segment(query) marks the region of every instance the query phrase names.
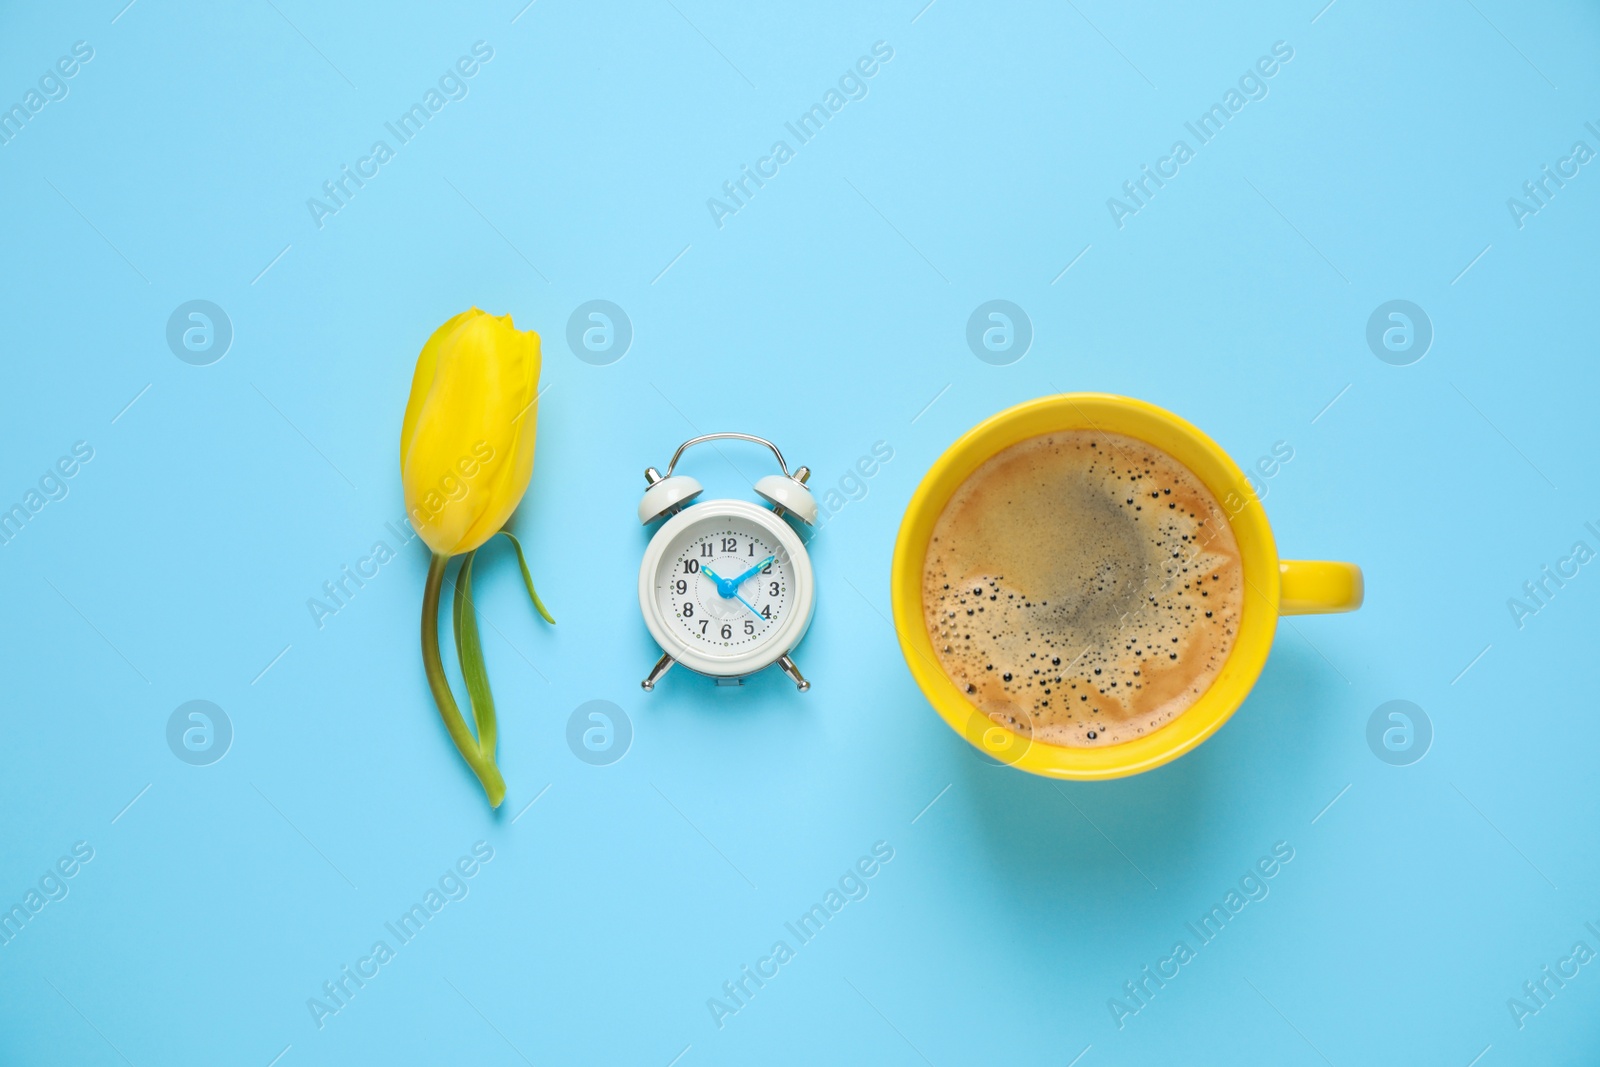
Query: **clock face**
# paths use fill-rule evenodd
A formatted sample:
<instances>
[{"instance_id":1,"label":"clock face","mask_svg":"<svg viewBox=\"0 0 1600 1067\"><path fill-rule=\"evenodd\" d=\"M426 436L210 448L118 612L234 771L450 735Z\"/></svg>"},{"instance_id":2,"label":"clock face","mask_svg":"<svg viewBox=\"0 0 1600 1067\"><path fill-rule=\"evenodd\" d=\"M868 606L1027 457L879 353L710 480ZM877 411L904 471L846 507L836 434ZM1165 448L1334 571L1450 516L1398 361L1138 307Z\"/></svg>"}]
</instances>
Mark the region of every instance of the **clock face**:
<instances>
[{"instance_id":1,"label":"clock face","mask_svg":"<svg viewBox=\"0 0 1600 1067\"><path fill-rule=\"evenodd\" d=\"M660 615L676 639L691 648L712 657L735 656L757 649L781 631L796 603L795 565L785 545L763 524L738 514L704 517L680 530L665 547L657 565L654 594Z\"/></svg>"},{"instance_id":2,"label":"clock face","mask_svg":"<svg viewBox=\"0 0 1600 1067\"><path fill-rule=\"evenodd\" d=\"M694 504L668 518L647 545L639 574L639 599L646 626L661 649L676 662L707 676L739 679L770 666L799 644L810 625L816 600L814 574L804 543L791 526L771 509L738 499L718 499Z\"/></svg>"}]
</instances>

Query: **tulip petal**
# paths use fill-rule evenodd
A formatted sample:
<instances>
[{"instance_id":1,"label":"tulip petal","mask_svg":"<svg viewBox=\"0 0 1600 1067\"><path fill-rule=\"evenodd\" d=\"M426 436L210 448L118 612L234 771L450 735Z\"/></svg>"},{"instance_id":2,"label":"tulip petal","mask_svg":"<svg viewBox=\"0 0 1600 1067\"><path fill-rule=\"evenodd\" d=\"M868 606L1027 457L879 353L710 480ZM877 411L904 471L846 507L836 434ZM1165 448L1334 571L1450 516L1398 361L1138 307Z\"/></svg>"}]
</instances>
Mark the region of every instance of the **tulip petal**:
<instances>
[{"instance_id":1,"label":"tulip petal","mask_svg":"<svg viewBox=\"0 0 1600 1067\"><path fill-rule=\"evenodd\" d=\"M471 591L471 570L475 552L469 552L464 555L457 575L453 600L453 627L459 662L468 693L477 729L478 748L484 758L492 763L497 745L497 724L495 708L484 661Z\"/></svg>"},{"instance_id":2,"label":"tulip petal","mask_svg":"<svg viewBox=\"0 0 1600 1067\"><path fill-rule=\"evenodd\" d=\"M514 547L526 587L535 608L547 623L555 625L556 621L548 611L536 592L520 541L508 530L503 529L498 532L507 538Z\"/></svg>"},{"instance_id":3,"label":"tulip petal","mask_svg":"<svg viewBox=\"0 0 1600 1067\"><path fill-rule=\"evenodd\" d=\"M400 456L403 470L418 416L430 389L436 372L439 352L447 340L467 318L482 313L475 307L453 317L434 331L423 347L416 365L401 429Z\"/></svg>"},{"instance_id":4,"label":"tulip petal","mask_svg":"<svg viewBox=\"0 0 1600 1067\"><path fill-rule=\"evenodd\" d=\"M498 465L491 473L486 495L492 506L479 512L464 536L463 543L475 547L487 541L508 522L526 491L533 469L536 438L538 387L542 361L540 336L532 331L516 331L509 315L495 322L503 324L500 340L502 361L506 371L504 382L505 396L496 413L499 419L496 428L505 444L508 461Z\"/></svg>"},{"instance_id":5,"label":"tulip petal","mask_svg":"<svg viewBox=\"0 0 1600 1067\"><path fill-rule=\"evenodd\" d=\"M525 493L532 471L536 391L540 365L539 335L516 330L509 316L496 317L477 312L461 320L453 331L438 340L432 380L416 383L426 391L411 425L401 471L407 506L413 525L435 553L450 556L477 548L505 524Z\"/></svg>"}]
</instances>

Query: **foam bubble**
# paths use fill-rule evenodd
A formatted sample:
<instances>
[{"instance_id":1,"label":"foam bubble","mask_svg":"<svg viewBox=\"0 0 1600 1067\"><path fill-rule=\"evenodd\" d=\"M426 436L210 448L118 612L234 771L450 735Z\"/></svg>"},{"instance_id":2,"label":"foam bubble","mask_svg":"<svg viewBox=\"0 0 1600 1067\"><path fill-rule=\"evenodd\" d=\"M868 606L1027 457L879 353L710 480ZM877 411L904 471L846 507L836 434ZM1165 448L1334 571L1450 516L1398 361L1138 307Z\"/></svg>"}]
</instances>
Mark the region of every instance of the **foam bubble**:
<instances>
[{"instance_id":1,"label":"foam bubble","mask_svg":"<svg viewBox=\"0 0 1600 1067\"><path fill-rule=\"evenodd\" d=\"M1242 570L1237 543L1219 505L1194 474L1170 456L1134 438L1094 431L1057 432L1020 442L990 458L954 494L935 525L922 579L925 620L941 665L960 690L994 721L1047 743L1085 747L1116 744L1155 730L1188 708L1214 682L1233 644L1242 604Z\"/></svg>"}]
</instances>

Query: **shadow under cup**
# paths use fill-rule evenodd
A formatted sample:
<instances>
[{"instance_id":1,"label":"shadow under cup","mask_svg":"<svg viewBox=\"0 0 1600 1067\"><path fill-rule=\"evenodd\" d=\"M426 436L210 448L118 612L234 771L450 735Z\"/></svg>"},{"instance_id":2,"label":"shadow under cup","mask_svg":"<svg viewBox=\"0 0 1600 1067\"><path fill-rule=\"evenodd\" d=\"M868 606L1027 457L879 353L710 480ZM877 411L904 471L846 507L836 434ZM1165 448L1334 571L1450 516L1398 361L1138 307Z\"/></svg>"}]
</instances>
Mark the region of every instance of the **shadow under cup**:
<instances>
[{"instance_id":1,"label":"shadow under cup","mask_svg":"<svg viewBox=\"0 0 1600 1067\"><path fill-rule=\"evenodd\" d=\"M1144 401L1106 394L1076 393L1040 398L997 413L962 436L933 465L912 496L899 531L891 571L891 593L895 625L902 653L918 686L944 721L988 757L1036 774L1059 778L1090 780L1120 777L1152 769L1196 747L1219 728L1243 701L1266 663L1279 615L1354 610L1362 600L1362 573L1352 564L1321 561L1280 561L1265 511L1243 472L1216 443L1182 418ZM1239 627L1228 657L1210 689L1174 719L1140 738L1104 747L1076 748L1039 742L997 724L971 703L940 666L927 629L922 600L923 569L934 526L950 498L981 464L1007 447L1046 433L1085 429L1128 436L1158 448L1188 468L1210 491L1228 520L1240 550L1244 587Z\"/></svg>"}]
</instances>

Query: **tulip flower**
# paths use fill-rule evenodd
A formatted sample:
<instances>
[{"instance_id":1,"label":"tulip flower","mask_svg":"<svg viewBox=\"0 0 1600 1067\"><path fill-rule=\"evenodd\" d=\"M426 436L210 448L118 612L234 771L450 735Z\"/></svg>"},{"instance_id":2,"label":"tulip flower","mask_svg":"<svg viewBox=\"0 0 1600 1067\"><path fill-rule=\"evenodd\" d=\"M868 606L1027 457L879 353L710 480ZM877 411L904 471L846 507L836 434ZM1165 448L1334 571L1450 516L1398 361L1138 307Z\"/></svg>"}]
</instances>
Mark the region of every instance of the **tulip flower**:
<instances>
[{"instance_id":1,"label":"tulip flower","mask_svg":"<svg viewBox=\"0 0 1600 1067\"><path fill-rule=\"evenodd\" d=\"M536 594L521 544L505 527L526 491L532 473L541 353L539 334L515 329L511 316L494 317L474 307L443 324L424 344L417 362L401 430L400 457L405 506L413 526L432 552L423 601L422 646L425 671L446 731L483 786L492 808L504 800L505 784L495 761L497 725L471 597L471 568L476 551L498 533L513 545L532 604L547 622L554 622ZM475 738L456 703L439 656L438 614L447 565L457 555L462 557L455 581L452 616L458 659L467 688L476 731Z\"/></svg>"}]
</instances>

